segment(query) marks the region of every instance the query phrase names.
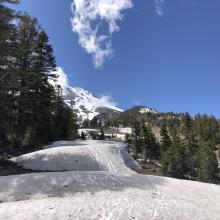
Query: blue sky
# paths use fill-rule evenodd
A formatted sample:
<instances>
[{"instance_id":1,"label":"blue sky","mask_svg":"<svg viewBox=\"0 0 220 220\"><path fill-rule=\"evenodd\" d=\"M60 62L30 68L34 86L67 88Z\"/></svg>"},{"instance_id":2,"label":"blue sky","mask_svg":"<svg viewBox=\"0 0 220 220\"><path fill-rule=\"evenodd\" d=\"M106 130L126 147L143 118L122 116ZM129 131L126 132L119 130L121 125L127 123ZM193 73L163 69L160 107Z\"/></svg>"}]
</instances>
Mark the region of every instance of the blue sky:
<instances>
[{"instance_id":1,"label":"blue sky","mask_svg":"<svg viewBox=\"0 0 220 220\"><path fill-rule=\"evenodd\" d=\"M187 111L193 114L198 112L212 114L220 118L220 103L219 98L220 76L220 12L220 0L167 0L163 1L159 0L133 0L133 6L121 11L123 17L116 22L119 30L110 35L113 54L105 60L101 68L95 68L92 57L78 42L79 34L73 32L70 19L74 16L71 10L72 0L22 0L20 5L14 7L22 11L26 11L31 15L37 17L39 22L46 31L55 50L57 64L67 73L72 85L80 86L96 94L107 94L111 95L120 108L126 109L138 104L149 106L163 112L167 111L182 112ZM100 33L108 29L103 22L100 26ZM155 6L155 2L160 3ZM98 19L97 23L102 23Z\"/></svg>"}]
</instances>

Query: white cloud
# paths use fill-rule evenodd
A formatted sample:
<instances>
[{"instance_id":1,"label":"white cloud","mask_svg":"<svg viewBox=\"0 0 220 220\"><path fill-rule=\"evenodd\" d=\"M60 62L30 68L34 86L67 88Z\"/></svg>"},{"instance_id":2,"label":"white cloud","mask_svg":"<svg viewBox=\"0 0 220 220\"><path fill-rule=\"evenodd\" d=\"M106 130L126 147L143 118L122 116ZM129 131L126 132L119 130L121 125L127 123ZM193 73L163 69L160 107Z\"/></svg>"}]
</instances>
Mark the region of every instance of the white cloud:
<instances>
[{"instance_id":1,"label":"white cloud","mask_svg":"<svg viewBox=\"0 0 220 220\"><path fill-rule=\"evenodd\" d=\"M79 35L79 43L86 51L86 52L92 56L94 64L96 68L100 68L108 57L112 56L112 48L111 37L114 32L119 30L119 26L117 25L117 21L122 19L122 12L125 10L133 7L132 0L73 0L72 6L72 10L74 17L71 19L73 31ZM102 34L100 33L102 24L107 24L108 27L106 32Z\"/></svg>"},{"instance_id":2,"label":"white cloud","mask_svg":"<svg viewBox=\"0 0 220 220\"><path fill-rule=\"evenodd\" d=\"M64 96L67 92L67 90L69 86L69 82L68 77L67 75L61 67L57 67L57 70L53 72L53 73L57 75L58 77L56 81L57 82L51 81L50 82L53 86L57 85L62 86L60 87L64 90L63 91Z\"/></svg>"},{"instance_id":3,"label":"white cloud","mask_svg":"<svg viewBox=\"0 0 220 220\"><path fill-rule=\"evenodd\" d=\"M101 95L98 101L97 100L97 104L96 107L100 107L104 106L106 107L113 108L119 111L123 111L115 106L117 106L117 104L113 99L112 95L111 94L107 94L105 95Z\"/></svg>"},{"instance_id":4,"label":"white cloud","mask_svg":"<svg viewBox=\"0 0 220 220\"><path fill-rule=\"evenodd\" d=\"M166 0L154 0L155 4L156 13L161 16L164 14L163 6L165 1Z\"/></svg>"}]
</instances>

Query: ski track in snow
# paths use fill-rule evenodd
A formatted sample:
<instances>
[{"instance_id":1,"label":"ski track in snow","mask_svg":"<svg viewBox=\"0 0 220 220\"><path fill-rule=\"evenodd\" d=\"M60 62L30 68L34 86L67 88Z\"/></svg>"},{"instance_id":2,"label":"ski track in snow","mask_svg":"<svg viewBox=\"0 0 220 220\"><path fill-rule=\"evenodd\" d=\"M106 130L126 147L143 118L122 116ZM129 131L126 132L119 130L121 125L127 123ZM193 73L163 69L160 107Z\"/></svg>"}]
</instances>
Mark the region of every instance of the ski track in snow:
<instances>
[{"instance_id":1,"label":"ski track in snow","mask_svg":"<svg viewBox=\"0 0 220 220\"><path fill-rule=\"evenodd\" d=\"M68 219L85 220L89 219L94 220L173 220L220 220L220 186L195 182L162 177L149 176L137 174L130 168L138 168L139 166L126 151L124 145L116 142L98 141L87 140L70 142L66 141L57 142L47 147L43 150L12 159L25 167L38 170L70 170L65 172L56 172L36 173L4 177L0 177L0 220L64 220Z\"/></svg>"},{"instance_id":2,"label":"ski track in snow","mask_svg":"<svg viewBox=\"0 0 220 220\"><path fill-rule=\"evenodd\" d=\"M140 167L136 161L135 162L126 150L124 144L115 142L99 141L85 140L87 141L65 142L58 142L48 146L43 150L23 155L19 157L11 159L12 161L18 163L18 165L28 169L36 170L51 171L71 171L69 170L78 171L100 171L123 172L131 173L135 172L129 168L135 169L139 169Z\"/></svg>"}]
</instances>

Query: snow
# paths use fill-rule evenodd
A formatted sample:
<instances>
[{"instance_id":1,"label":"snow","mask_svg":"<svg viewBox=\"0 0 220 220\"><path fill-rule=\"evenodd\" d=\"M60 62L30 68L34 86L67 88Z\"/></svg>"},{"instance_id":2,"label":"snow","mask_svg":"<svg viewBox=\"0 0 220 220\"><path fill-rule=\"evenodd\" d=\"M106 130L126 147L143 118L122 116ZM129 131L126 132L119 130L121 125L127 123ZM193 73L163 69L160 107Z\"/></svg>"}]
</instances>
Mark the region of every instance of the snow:
<instances>
[{"instance_id":1,"label":"snow","mask_svg":"<svg viewBox=\"0 0 220 220\"><path fill-rule=\"evenodd\" d=\"M34 169L59 170L65 169L72 171L60 172L53 172L37 173L0 177L0 220L60 220L72 219L81 220L89 219L114 220L128 220L133 219L140 220L144 219L153 220L169 220L173 219L190 220L196 219L203 220L216 220L220 219L220 186L211 184L161 177L142 175L136 173L129 167L137 168L138 164L128 155L123 144L115 142L99 141L94 141L90 140L84 141L73 141L75 142L63 141L56 142L51 145L45 147L45 149L34 153L24 155L13 159L25 167ZM80 158L81 161L75 162Z\"/></svg>"},{"instance_id":2,"label":"snow","mask_svg":"<svg viewBox=\"0 0 220 220\"><path fill-rule=\"evenodd\" d=\"M158 112L150 108L141 108L139 112L142 114L145 113L158 113Z\"/></svg>"},{"instance_id":3,"label":"snow","mask_svg":"<svg viewBox=\"0 0 220 220\"><path fill-rule=\"evenodd\" d=\"M132 132L132 131L131 127L120 127L119 129L118 127L118 132L122 134L131 134Z\"/></svg>"},{"instance_id":4,"label":"snow","mask_svg":"<svg viewBox=\"0 0 220 220\"><path fill-rule=\"evenodd\" d=\"M115 139L122 141L126 140L125 139L125 135L127 134L131 134L132 132L132 131L131 127L121 127L119 128L111 127L107 130L105 130L105 135L110 136L114 135ZM92 132L100 133L100 130L99 129L95 129L83 128L84 129L79 129L78 132L80 136L81 132L85 132L83 133L89 136L91 131Z\"/></svg>"},{"instance_id":5,"label":"snow","mask_svg":"<svg viewBox=\"0 0 220 220\"><path fill-rule=\"evenodd\" d=\"M86 119L92 120L95 116L97 116L100 112L97 111L98 108L108 108L117 112L122 112L123 110L119 108L117 108L115 103L113 102L109 96L105 96L97 97L88 91L79 87L71 87L69 86L66 94L64 97L66 102L69 106L73 106L74 109L77 115L81 122L82 122Z\"/></svg>"},{"instance_id":6,"label":"snow","mask_svg":"<svg viewBox=\"0 0 220 220\"><path fill-rule=\"evenodd\" d=\"M99 97L94 96L93 94L88 91L84 89L79 87L72 87L69 81L68 76L61 67L57 67L56 71L50 73L55 74L59 77L55 80L57 81L51 80L49 80L50 84L53 86L59 85L62 88L65 102L71 107L72 107L74 111L77 115L79 119L80 123L81 123L86 119L92 120L92 119L100 113L100 108L106 108L112 111L120 112L124 111L121 109L116 107L116 103L112 100L111 95L102 95Z\"/></svg>"},{"instance_id":7,"label":"snow","mask_svg":"<svg viewBox=\"0 0 220 220\"><path fill-rule=\"evenodd\" d=\"M116 142L88 140L84 141L73 141L72 142L64 141L56 142L43 150L32 153L26 154L16 158L13 158L12 161L18 163L18 165L28 169L36 170L53 171L67 171L71 170L78 171L103 171L122 172L126 172L128 173L135 172L130 169L139 169L139 165L130 155L126 150L126 146L124 144Z\"/></svg>"},{"instance_id":8,"label":"snow","mask_svg":"<svg viewBox=\"0 0 220 220\"><path fill-rule=\"evenodd\" d=\"M42 219L46 220L55 219L104 219L140 219L138 220L147 219L185 219L216 220L220 219L220 211L219 207L220 201L220 187L215 185L179 180L168 178L151 176L147 176L136 174L128 174L109 172L86 171L82 172L78 171L67 171L69 172L51 173L42 173L21 175L5 177L0 177L0 215L2 220L13 220L17 219L22 220Z\"/></svg>"}]
</instances>

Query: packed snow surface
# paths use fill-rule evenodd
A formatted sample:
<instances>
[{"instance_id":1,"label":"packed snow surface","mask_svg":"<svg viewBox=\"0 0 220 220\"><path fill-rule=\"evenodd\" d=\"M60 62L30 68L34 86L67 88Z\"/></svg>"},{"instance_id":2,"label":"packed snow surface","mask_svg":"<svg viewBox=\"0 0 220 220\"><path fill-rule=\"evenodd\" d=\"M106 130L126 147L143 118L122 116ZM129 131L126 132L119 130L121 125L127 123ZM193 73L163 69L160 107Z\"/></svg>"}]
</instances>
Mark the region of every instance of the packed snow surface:
<instances>
[{"instance_id":1,"label":"packed snow surface","mask_svg":"<svg viewBox=\"0 0 220 220\"><path fill-rule=\"evenodd\" d=\"M162 177L150 176L137 174L128 167L137 168L138 164L127 154L124 145L116 142L95 141L89 140L84 142L80 141L70 142L66 141L58 142L44 148L44 150L12 159L21 165L31 169L52 170L79 170L77 171L55 172L36 173L4 177L0 177L0 220L65 220L69 219L84 220L90 219L95 220L99 219L104 220L129 220L133 219L140 220L174 220L178 219L183 220L220 220L220 186L212 184L208 184Z\"/></svg>"},{"instance_id":2,"label":"packed snow surface","mask_svg":"<svg viewBox=\"0 0 220 220\"><path fill-rule=\"evenodd\" d=\"M51 145L46 147L46 149L32 153L26 154L16 158L12 159L12 161L25 168L34 170L55 171L101 171L124 172L128 173L135 172L130 169L138 169L139 167L138 163L134 160L126 150L126 146L124 144L116 142L102 141L87 140L85 141L64 141L56 142Z\"/></svg>"},{"instance_id":3,"label":"packed snow surface","mask_svg":"<svg viewBox=\"0 0 220 220\"><path fill-rule=\"evenodd\" d=\"M0 212L1 220L24 220L41 219L43 220L60 219L64 220L69 219L100 219L104 220L109 219L119 219L123 220L136 219L142 220L143 219L167 219L165 220L177 219L220 220L220 211L219 207L220 201L220 187L215 185L179 180L168 178L151 176L147 176L136 174L128 174L107 172L87 171L67 171L69 172L51 173L42 173L12 176L0 178Z\"/></svg>"}]
</instances>

